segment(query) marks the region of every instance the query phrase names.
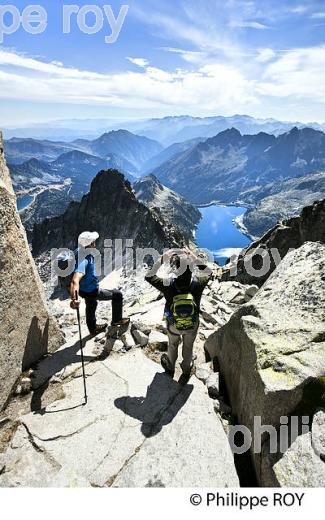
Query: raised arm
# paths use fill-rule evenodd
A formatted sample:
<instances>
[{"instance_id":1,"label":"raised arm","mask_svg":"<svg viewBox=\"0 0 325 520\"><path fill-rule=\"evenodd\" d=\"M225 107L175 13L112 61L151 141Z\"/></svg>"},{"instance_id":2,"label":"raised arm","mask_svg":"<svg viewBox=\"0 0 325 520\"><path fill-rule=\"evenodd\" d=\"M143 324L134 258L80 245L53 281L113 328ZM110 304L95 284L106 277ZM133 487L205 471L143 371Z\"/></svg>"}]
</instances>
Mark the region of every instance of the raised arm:
<instances>
[{"instance_id":1,"label":"raised arm","mask_svg":"<svg viewBox=\"0 0 325 520\"><path fill-rule=\"evenodd\" d=\"M200 273L197 277L197 281L204 287L207 285L212 276L212 271L207 265L205 261L188 248L185 248L184 250L188 257L189 261L194 263L193 264L199 269Z\"/></svg>"},{"instance_id":2,"label":"raised arm","mask_svg":"<svg viewBox=\"0 0 325 520\"><path fill-rule=\"evenodd\" d=\"M164 286L164 279L156 275L160 267L165 263L169 261L171 257L175 254L175 250L170 250L166 252L161 256L160 256L153 266L150 268L145 277L146 281L148 281L152 286L161 291Z\"/></svg>"}]
</instances>

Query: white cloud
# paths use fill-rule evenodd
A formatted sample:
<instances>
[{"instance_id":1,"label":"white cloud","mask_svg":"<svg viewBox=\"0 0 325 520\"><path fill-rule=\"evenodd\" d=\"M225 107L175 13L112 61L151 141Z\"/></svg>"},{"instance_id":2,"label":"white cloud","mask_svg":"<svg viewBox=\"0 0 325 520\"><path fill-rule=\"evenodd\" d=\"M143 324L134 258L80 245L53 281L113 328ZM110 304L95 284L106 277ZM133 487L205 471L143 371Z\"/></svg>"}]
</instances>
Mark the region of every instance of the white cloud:
<instances>
[{"instance_id":1,"label":"white cloud","mask_svg":"<svg viewBox=\"0 0 325 520\"><path fill-rule=\"evenodd\" d=\"M256 58L256 61L263 63L265 63L273 59L276 55L276 53L272 50L274 49L266 48L261 48L263 49L258 49L258 54Z\"/></svg>"},{"instance_id":2,"label":"white cloud","mask_svg":"<svg viewBox=\"0 0 325 520\"><path fill-rule=\"evenodd\" d=\"M235 106L244 108L248 104L257 103L253 93L253 82L248 80L232 66L218 63L201 66L196 71L181 69L171 72L148 66L139 71L130 71L112 74L103 74L66 68L8 51L0 51L0 64L3 68L0 72L0 97L7 99L18 99L66 103L111 104L118 107L143 108L171 107L172 112L178 109L187 110L200 106L200 110L227 111Z\"/></svg>"},{"instance_id":3,"label":"white cloud","mask_svg":"<svg viewBox=\"0 0 325 520\"><path fill-rule=\"evenodd\" d=\"M270 28L266 25L259 22L253 21L247 21L243 20L241 21L231 21L229 24L230 27L236 28L251 28L261 30L267 29Z\"/></svg>"},{"instance_id":4,"label":"white cloud","mask_svg":"<svg viewBox=\"0 0 325 520\"><path fill-rule=\"evenodd\" d=\"M214 255L219 258L230 258L234 256L237 258L242 250L242 248L224 248L213 252Z\"/></svg>"},{"instance_id":5,"label":"white cloud","mask_svg":"<svg viewBox=\"0 0 325 520\"><path fill-rule=\"evenodd\" d=\"M163 50L167 52L178 54L184 59L184 61L195 64L200 64L205 61L208 61L209 57L210 56L206 53L202 51L193 51L170 47L162 47L161 50Z\"/></svg>"},{"instance_id":6,"label":"white cloud","mask_svg":"<svg viewBox=\"0 0 325 520\"><path fill-rule=\"evenodd\" d=\"M324 104L325 92L325 45L321 45L317 47L304 48L288 51L280 58L267 66L262 80L257 87L258 92L264 95L286 98L291 97L293 102L299 99L304 99Z\"/></svg>"},{"instance_id":7,"label":"white cloud","mask_svg":"<svg viewBox=\"0 0 325 520\"><path fill-rule=\"evenodd\" d=\"M149 63L150 62L146 59L142 58L137 58L127 57L128 60L135 65L140 66L138 67L145 68Z\"/></svg>"},{"instance_id":8,"label":"white cloud","mask_svg":"<svg viewBox=\"0 0 325 520\"><path fill-rule=\"evenodd\" d=\"M294 7L289 10L291 13L300 15L303 14L308 11L308 7L304 5L300 5L295 7Z\"/></svg>"},{"instance_id":9,"label":"white cloud","mask_svg":"<svg viewBox=\"0 0 325 520\"><path fill-rule=\"evenodd\" d=\"M132 9L132 13L145 24L154 28L154 33L169 40L184 42L190 43L192 48L197 48L198 52L210 52L228 56L239 51L240 49L234 38L229 35L226 29L227 24L223 22L221 15L222 8L219 9L218 16L216 16L215 5L211 4L211 12L206 6L210 4L201 5L200 3L182 2L182 13L176 13L174 7L172 13L165 9L158 11L156 4L150 8L148 5L135 5ZM189 53L183 56L190 58Z\"/></svg>"},{"instance_id":10,"label":"white cloud","mask_svg":"<svg viewBox=\"0 0 325 520\"><path fill-rule=\"evenodd\" d=\"M51 74L59 76L64 76L76 78L87 78L92 79L101 78L100 74L87 71L82 71L72 68L64 68L61 63L57 63L54 61L50 63L47 63L34 58L30 58L24 55L13 52L0 49L0 66L12 66L14 67L32 70L36 72Z\"/></svg>"},{"instance_id":11,"label":"white cloud","mask_svg":"<svg viewBox=\"0 0 325 520\"><path fill-rule=\"evenodd\" d=\"M321 19L325 19L325 12L316 12L311 15L312 20L313 19L319 20Z\"/></svg>"},{"instance_id":12,"label":"white cloud","mask_svg":"<svg viewBox=\"0 0 325 520\"><path fill-rule=\"evenodd\" d=\"M154 110L161 113L223 114L228 115L241 111L264 117L272 114L277 117L283 118L308 119L302 115L308 112L313 119L325 118L324 106L325 92L325 45L279 52L267 47L252 52L251 59L242 59L241 54L226 61L210 51L191 51L170 47L164 49L179 54L185 60L183 67L171 71L149 65L145 58L128 58L140 68L118 73L99 73L67 67L59 62L46 62L41 59L17 53L4 48L0 50L0 98L5 99L39 102L96 105L108 105L129 110Z\"/></svg>"}]
</instances>

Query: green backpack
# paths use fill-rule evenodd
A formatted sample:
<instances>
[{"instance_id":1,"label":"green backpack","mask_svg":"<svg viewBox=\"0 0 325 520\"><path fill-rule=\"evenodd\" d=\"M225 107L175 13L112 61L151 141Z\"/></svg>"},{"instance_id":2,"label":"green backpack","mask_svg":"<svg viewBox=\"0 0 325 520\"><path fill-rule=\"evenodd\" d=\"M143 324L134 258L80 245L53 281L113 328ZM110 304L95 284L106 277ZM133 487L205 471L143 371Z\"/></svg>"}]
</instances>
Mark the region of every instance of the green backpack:
<instances>
[{"instance_id":1,"label":"green backpack","mask_svg":"<svg viewBox=\"0 0 325 520\"><path fill-rule=\"evenodd\" d=\"M171 322L174 327L178 330L183 331L188 330L193 328L196 323L198 319L198 312L194 297L190 292L185 294L179 294L174 296L173 301L171 308Z\"/></svg>"}]
</instances>

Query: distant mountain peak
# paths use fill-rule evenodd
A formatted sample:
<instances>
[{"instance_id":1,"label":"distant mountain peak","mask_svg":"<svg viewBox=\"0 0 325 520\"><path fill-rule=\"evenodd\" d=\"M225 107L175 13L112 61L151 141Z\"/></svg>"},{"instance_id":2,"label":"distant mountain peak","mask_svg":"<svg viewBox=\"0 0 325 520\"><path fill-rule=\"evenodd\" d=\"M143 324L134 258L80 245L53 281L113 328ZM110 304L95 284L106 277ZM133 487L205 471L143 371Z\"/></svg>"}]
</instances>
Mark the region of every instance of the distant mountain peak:
<instances>
[{"instance_id":1,"label":"distant mountain peak","mask_svg":"<svg viewBox=\"0 0 325 520\"><path fill-rule=\"evenodd\" d=\"M110 135L136 135L131 132L125 129L119 129L117 130L112 130L104 133L101 137L107 136Z\"/></svg>"},{"instance_id":2,"label":"distant mountain peak","mask_svg":"<svg viewBox=\"0 0 325 520\"><path fill-rule=\"evenodd\" d=\"M245 200L245 193L250 190L255 190L269 183L279 182L287 178L291 178L325 168L325 134L318 130L307 128L303 129L293 128L288 132L277 136L263 132L256 134L243 134L233 127L221 132L217 135L178 155L174 160L170 160L160 165L154 172L158 178L163 184L180 193L191 201L200 204L215 201L225 203Z\"/></svg>"},{"instance_id":3,"label":"distant mountain peak","mask_svg":"<svg viewBox=\"0 0 325 520\"><path fill-rule=\"evenodd\" d=\"M144 204L152 210L157 211L162 215L165 221L178 228L182 234L190 240L194 240L194 231L201 217L199 210L191 204L182 196L163 185L155 176L151 174L141 179L134 184L133 188L138 200Z\"/></svg>"},{"instance_id":4,"label":"distant mountain peak","mask_svg":"<svg viewBox=\"0 0 325 520\"><path fill-rule=\"evenodd\" d=\"M52 247L75 247L78 236L84 229L96 229L100 236L98 243L99 251L103 248L104 240L119 238L132 239L135 247L152 247L160 251L167 247L174 247L183 245L185 241L184 237L175 226L166 229L164 220L160 219L158 213L154 212L138 201L129 183L119 171L112 169L100 171L92 181L89 193L83 197L81 201L70 204L64 214L58 217L46 220L34 226L33 235L33 254L39 254L45 251L49 251Z\"/></svg>"},{"instance_id":5,"label":"distant mountain peak","mask_svg":"<svg viewBox=\"0 0 325 520\"><path fill-rule=\"evenodd\" d=\"M238 142L242 137L242 135L239 130L234 127L230 128L222 131L215 136L202 143L201 143L204 148L205 144L224 143L230 144L234 142Z\"/></svg>"},{"instance_id":6,"label":"distant mountain peak","mask_svg":"<svg viewBox=\"0 0 325 520\"><path fill-rule=\"evenodd\" d=\"M232 136L241 137L242 135L240 131L236 128L234 127L229 128L231 129L227 129L223 132L220 133L228 136Z\"/></svg>"}]
</instances>

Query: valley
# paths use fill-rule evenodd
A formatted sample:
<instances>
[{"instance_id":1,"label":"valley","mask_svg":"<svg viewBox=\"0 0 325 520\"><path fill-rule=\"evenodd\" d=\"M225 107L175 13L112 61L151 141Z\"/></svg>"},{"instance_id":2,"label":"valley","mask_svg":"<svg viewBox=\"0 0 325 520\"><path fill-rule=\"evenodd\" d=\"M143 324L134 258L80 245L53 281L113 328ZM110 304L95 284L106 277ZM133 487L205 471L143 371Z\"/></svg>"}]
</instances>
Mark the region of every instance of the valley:
<instances>
[{"instance_id":1,"label":"valley","mask_svg":"<svg viewBox=\"0 0 325 520\"><path fill-rule=\"evenodd\" d=\"M34 224L39 224L46 218L56 217L63 213L72 201L80 201L89 191L91 183L99 171L111 168L120 171L132 185L139 200L158 213L173 225L179 225L183 234L192 241L198 225L197 244L212 251L238 249L247 245L249 238L258 238L280 220L298 214L303 207L325 197L325 135L319 128L305 128L299 124L289 128L273 120L260 121L244 116L222 119L168 118L153 120L147 126L134 123L131 129L143 135L137 135L128 130L111 130L94 139L77 138L68 142L19 138L13 138L5 142L10 171L17 196L22 219L30 237ZM221 216L227 206L230 216L224 214L223 228L216 237L212 227L214 220L214 211ZM219 133L207 138L207 131L213 129ZM230 123L236 124L245 134L233 127L229 128ZM215 210L203 208L215 204ZM236 213L236 207L248 209ZM203 214L203 219L197 212L197 207ZM171 135L172 143L166 138ZM200 138L196 132L203 132ZM223 264L225 257L219 258Z\"/></svg>"}]
</instances>

